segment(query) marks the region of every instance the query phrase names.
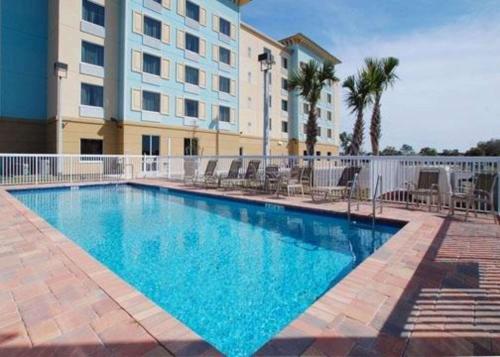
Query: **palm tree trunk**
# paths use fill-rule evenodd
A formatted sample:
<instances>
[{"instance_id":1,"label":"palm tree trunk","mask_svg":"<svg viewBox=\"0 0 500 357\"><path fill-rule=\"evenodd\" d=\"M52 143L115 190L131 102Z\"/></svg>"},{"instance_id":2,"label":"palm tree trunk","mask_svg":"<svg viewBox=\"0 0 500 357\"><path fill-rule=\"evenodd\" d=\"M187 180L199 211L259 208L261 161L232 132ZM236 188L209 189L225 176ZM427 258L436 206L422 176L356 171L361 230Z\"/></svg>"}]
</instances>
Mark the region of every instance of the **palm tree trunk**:
<instances>
[{"instance_id":1,"label":"palm tree trunk","mask_svg":"<svg viewBox=\"0 0 500 357\"><path fill-rule=\"evenodd\" d=\"M379 144L381 133L381 114L380 94L377 94L374 101L371 121L370 132L371 141L372 149L372 154L378 156L379 154Z\"/></svg>"},{"instance_id":2,"label":"palm tree trunk","mask_svg":"<svg viewBox=\"0 0 500 357\"><path fill-rule=\"evenodd\" d=\"M353 131L353 134L351 146L349 152L350 155L359 155L360 150L362 146L364 138L364 126L363 113L363 109L359 109L357 113L357 117L355 123Z\"/></svg>"},{"instance_id":3,"label":"palm tree trunk","mask_svg":"<svg viewBox=\"0 0 500 357\"><path fill-rule=\"evenodd\" d=\"M318 130L316 120L316 105L311 103L311 107L309 112L308 119L306 126L306 144L308 155L313 156L315 152L315 146L317 142L317 138Z\"/></svg>"}]
</instances>

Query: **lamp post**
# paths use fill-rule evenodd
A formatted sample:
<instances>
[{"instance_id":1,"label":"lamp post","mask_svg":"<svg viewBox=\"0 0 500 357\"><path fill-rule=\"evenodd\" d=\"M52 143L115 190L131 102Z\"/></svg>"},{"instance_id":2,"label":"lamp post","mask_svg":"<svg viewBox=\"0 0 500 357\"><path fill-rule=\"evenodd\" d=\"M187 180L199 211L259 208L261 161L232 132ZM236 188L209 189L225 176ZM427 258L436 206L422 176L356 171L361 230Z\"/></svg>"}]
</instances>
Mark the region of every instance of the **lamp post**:
<instances>
[{"instance_id":1,"label":"lamp post","mask_svg":"<svg viewBox=\"0 0 500 357\"><path fill-rule=\"evenodd\" d=\"M258 56L258 60L261 66L261 70L264 74L264 112L263 145L263 149L264 163L267 164L267 158L270 152L269 149L269 85L269 73L271 70L274 63L275 63L273 55L270 52L266 51Z\"/></svg>"},{"instance_id":2,"label":"lamp post","mask_svg":"<svg viewBox=\"0 0 500 357\"><path fill-rule=\"evenodd\" d=\"M54 74L57 78L57 96L56 119L56 131L57 135L56 145L56 149L58 157L58 161L57 170L58 174L62 174L62 167L61 156L63 153L63 123L61 113L61 99L62 93L61 86L63 78L67 78L68 66L66 63L58 62L54 62Z\"/></svg>"}]
</instances>

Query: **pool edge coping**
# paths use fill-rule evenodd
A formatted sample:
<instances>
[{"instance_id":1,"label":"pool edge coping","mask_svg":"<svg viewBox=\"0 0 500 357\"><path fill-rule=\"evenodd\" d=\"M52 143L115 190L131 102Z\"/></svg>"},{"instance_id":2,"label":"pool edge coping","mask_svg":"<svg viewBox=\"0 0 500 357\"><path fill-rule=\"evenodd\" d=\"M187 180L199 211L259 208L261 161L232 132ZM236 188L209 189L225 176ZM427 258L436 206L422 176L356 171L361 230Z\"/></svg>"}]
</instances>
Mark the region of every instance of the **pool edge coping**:
<instances>
[{"instance_id":1,"label":"pool edge coping","mask_svg":"<svg viewBox=\"0 0 500 357\"><path fill-rule=\"evenodd\" d=\"M363 286L362 281L384 272L380 271L387 267L389 262L394 263L394 257L400 253L415 236L423 236L418 232L425 226L424 233L431 234L439 227L444 219L425 212L418 211L412 219L404 220L393 217L393 221L406 223L391 239L326 292L314 303L257 351L258 355L275 354L302 354L327 330L329 324L346 311L340 311L338 297L351 290L350 285ZM118 276L75 243L27 207L9 192L14 189L19 190L114 184L110 183L61 184L38 186L33 185L0 187L0 193L22 214L50 240L103 291L109 296L150 335L172 354L183 354L165 342L164 335L149 327L144 325L142 321L156 314L165 314L171 326L181 330L180 337L193 339L185 344L202 342L208 346L203 354L221 354L216 348L199 336L188 327L153 302ZM231 197L227 192L199 192L174 186L169 186L170 182L148 182L144 180L132 180L123 183L136 184L222 198L230 198L245 202L268 203L277 204L298 209L304 209L304 207L292 202L274 202L269 198L263 199L250 196ZM129 312L126 302L130 299L139 297L147 307L137 312ZM283 347L281 341L289 336L309 342L302 345L295 345L292 350ZM345 212L319 207L305 209L312 212L345 215ZM416 270L416 266L411 273L404 267L408 283ZM389 297L397 300L403 292L394 287L397 293ZM370 219L370 215L356 214L358 216ZM114 286L122 288L115 291ZM391 265L391 272L396 268ZM114 285L112 290L108 285Z\"/></svg>"}]
</instances>

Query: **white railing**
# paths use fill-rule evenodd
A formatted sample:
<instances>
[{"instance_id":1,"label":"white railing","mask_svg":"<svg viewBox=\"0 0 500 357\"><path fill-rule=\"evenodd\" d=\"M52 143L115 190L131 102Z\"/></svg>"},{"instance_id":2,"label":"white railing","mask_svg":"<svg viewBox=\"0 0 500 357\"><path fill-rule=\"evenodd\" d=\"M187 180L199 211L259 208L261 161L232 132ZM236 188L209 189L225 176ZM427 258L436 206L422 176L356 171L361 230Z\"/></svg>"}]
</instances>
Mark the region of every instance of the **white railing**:
<instances>
[{"instance_id":1,"label":"white railing","mask_svg":"<svg viewBox=\"0 0 500 357\"><path fill-rule=\"evenodd\" d=\"M407 198L406 184L410 182L416 183L420 168L438 167L441 171L439 186L442 202L448 203L452 193L459 191L464 182L472 179L477 172L500 172L500 157L435 157L405 156L383 157L361 156L311 157L275 156L265 159L260 156L179 157L118 155L105 155L99 156L91 155L9 154L0 154L0 185L42 184L124 180L148 177L154 177L172 180L183 180L186 175L202 175L209 160L217 160L217 174L223 175L227 174L232 161L237 159L242 161L241 175L243 176L250 160L260 160L259 170L262 175L266 165L277 165L283 175L288 174L294 165L313 166L313 186L331 186L337 184L345 168L354 166L362 168L357 178L362 199L371 200L376 188L379 175L384 183L377 195L381 200L393 202L405 202ZM495 197L498 211L500 191L500 184L496 185Z\"/></svg>"}]
</instances>

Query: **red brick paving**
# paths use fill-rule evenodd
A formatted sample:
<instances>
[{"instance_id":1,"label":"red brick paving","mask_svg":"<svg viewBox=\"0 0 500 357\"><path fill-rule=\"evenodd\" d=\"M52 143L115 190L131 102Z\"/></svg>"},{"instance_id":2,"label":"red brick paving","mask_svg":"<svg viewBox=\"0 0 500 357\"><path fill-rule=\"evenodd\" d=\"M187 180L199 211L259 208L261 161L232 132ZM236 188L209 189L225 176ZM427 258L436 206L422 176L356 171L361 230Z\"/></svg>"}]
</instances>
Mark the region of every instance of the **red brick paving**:
<instances>
[{"instance_id":1,"label":"red brick paving","mask_svg":"<svg viewBox=\"0 0 500 357\"><path fill-rule=\"evenodd\" d=\"M402 210L396 207L386 207L381 217L409 221L407 225L380 249L321 298L259 351L258 355L304 355L311 356L374 355L394 356L500 354L500 226L493 224L491 218L480 218L468 223L421 211ZM4 191L0 191L0 355L136 355L155 356L184 355L215 355L217 351L186 327L124 282ZM246 199L345 212L345 203L315 205L304 199L278 199L262 196L250 196L232 192L216 193ZM176 184L154 181L155 186L180 187ZM363 205L359 214L369 215L371 208Z\"/></svg>"}]
</instances>

